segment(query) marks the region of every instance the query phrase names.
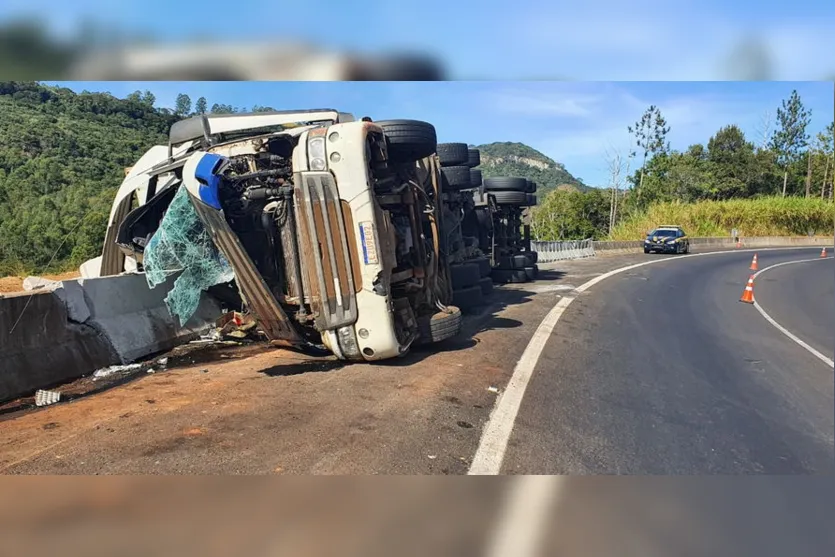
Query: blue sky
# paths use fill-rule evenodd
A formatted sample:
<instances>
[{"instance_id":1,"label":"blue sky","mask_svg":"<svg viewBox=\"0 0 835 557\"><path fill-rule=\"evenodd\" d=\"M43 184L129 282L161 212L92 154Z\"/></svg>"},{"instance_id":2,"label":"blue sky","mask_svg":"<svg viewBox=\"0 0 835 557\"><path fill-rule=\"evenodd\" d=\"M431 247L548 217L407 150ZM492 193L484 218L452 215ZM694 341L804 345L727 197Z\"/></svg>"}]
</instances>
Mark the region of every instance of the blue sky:
<instances>
[{"instance_id":1,"label":"blue sky","mask_svg":"<svg viewBox=\"0 0 835 557\"><path fill-rule=\"evenodd\" d=\"M304 40L337 49L348 48L379 52L395 48L409 48L433 54L446 61L453 79L469 79L688 80L725 79L741 74L749 62L738 60L736 68L728 62L743 38L760 38L770 59L771 79L831 79L835 74L835 62L829 54L835 50L835 4L830 0L809 0L796 4L788 11L786 1L654 0L588 0L581 2L556 2L552 0L482 0L478 3L443 0L270 0L257 0L234 6L215 0L172 2L168 0L76 0L67 3L50 0L5 0L0 8L0 18L34 13L59 33L70 32L84 16L109 24L116 30L147 33L163 40L185 40L192 37L230 41L270 37L283 40Z\"/></svg>"},{"instance_id":2,"label":"blue sky","mask_svg":"<svg viewBox=\"0 0 835 557\"><path fill-rule=\"evenodd\" d=\"M750 140L758 142L767 115L773 129L777 106L796 88L812 116L809 132L813 136L835 119L835 87L832 83L796 82L522 82L65 82L59 83L76 91L106 91L121 98L135 90L152 90L159 106L172 108L179 92L189 94L193 102L205 95L209 104L223 103L250 109L255 103L281 109L308 108L334 108L375 119L410 118L431 121L438 131L439 141L481 144L499 141L517 141L526 143L566 166L567 170L591 185L606 184L605 153L607 149L627 152L633 140L625 128L637 121L650 104L658 105L671 127L669 138L673 149L684 149L692 143L704 143L723 125L738 124Z\"/></svg>"}]
</instances>

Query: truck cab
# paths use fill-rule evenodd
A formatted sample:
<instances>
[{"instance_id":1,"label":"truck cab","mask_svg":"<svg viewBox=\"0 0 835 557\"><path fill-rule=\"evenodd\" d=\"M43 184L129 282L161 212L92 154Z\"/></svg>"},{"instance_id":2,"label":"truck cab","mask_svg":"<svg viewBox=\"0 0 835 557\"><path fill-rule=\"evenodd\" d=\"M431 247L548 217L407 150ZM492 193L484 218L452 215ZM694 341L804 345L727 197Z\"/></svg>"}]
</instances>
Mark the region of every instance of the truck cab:
<instances>
[{"instance_id":1,"label":"truck cab","mask_svg":"<svg viewBox=\"0 0 835 557\"><path fill-rule=\"evenodd\" d=\"M176 123L170 130L169 145L153 147L129 171L114 203L102 257L86 264L87 272L108 275L136 269L151 273L163 237L184 237L176 218L166 215L176 196L186 196L209 238L235 275L230 288L239 296L241 309L252 313L266 337L274 343L294 346L323 345L339 358L349 360L380 360L403 355L420 336L441 340L433 331L441 330L443 339L459 332L461 312L448 306L450 295L447 263L438 244L440 183L433 126L421 121L358 122L352 115L330 109L313 110L223 115L200 115Z\"/></svg>"}]
</instances>

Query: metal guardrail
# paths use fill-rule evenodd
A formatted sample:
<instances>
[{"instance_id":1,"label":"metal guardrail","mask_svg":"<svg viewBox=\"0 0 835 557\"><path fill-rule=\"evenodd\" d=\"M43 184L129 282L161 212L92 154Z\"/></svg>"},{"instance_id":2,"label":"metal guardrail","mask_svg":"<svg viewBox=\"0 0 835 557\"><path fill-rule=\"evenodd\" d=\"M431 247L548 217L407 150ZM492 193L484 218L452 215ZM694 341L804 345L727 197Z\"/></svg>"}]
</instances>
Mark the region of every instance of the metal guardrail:
<instances>
[{"instance_id":1,"label":"metal guardrail","mask_svg":"<svg viewBox=\"0 0 835 557\"><path fill-rule=\"evenodd\" d=\"M531 250L538 252L538 262L549 262L572 259L591 257L595 255L593 244L591 238L586 240L564 241L531 241Z\"/></svg>"}]
</instances>

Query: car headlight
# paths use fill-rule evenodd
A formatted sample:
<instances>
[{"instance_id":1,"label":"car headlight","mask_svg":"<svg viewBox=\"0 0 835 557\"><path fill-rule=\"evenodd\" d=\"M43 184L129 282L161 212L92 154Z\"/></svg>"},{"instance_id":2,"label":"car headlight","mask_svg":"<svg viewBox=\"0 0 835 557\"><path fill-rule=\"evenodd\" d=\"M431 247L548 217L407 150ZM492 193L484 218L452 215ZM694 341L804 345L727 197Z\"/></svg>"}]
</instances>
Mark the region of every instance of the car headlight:
<instances>
[{"instance_id":1,"label":"car headlight","mask_svg":"<svg viewBox=\"0 0 835 557\"><path fill-rule=\"evenodd\" d=\"M325 136L317 136L315 137L311 137L308 142L308 161L311 170L318 171L323 171L328 169L327 164L325 142Z\"/></svg>"},{"instance_id":2,"label":"car headlight","mask_svg":"<svg viewBox=\"0 0 835 557\"><path fill-rule=\"evenodd\" d=\"M673 240L668 240L667 243L669 244L673 244L677 242L677 240L675 239L671 239Z\"/></svg>"}]
</instances>

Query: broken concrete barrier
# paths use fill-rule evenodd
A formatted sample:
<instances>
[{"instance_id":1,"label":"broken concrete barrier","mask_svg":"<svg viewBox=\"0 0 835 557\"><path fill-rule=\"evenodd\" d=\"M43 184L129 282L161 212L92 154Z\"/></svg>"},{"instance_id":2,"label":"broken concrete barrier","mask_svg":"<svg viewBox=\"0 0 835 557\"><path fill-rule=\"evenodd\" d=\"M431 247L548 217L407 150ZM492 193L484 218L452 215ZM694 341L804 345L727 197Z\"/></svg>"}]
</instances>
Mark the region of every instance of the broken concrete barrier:
<instances>
[{"instance_id":1,"label":"broken concrete barrier","mask_svg":"<svg viewBox=\"0 0 835 557\"><path fill-rule=\"evenodd\" d=\"M174 281L174 277L150 290L143 274L124 275L63 281L55 291L39 291L0 296L0 402L31 394L38 389L46 388L93 373L97 369L116 364L123 364L176 346L192 339L213 326L221 314L220 305L205 293L195 314L182 328L167 309L164 300Z\"/></svg>"},{"instance_id":2,"label":"broken concrete barrier","mask_svg":"<svg viewBox=\"0 0 835 557\"><path fill-rule=\"evenodd\" d=\"M107 339L92 328L69 320L66 306L56 295L48 292L22 293L0 297L0 393L0 402L9 400L32 393L39 388L45 388L80 377L98 368L114 363L118 358Z\"/></svg>"},{"instance_id":3,"label":"broken concrete barrier","mask_svg":"<svg viewBox=\"0 0 835 557\"><path fill-rule=\"evenodd\" d=\"M175 280L174 275L153 289L148 287L144 274L137 273L114 276L62 281L62 287L55 292L66 304L68 315L71 320L90 326L105 336L123 364L156 352L167 350L194 338L212 326L221 315L221 308L213 298L203 295L196 313L181 327L169 311L164 301Z\"/></svg>"}]
</instances>

